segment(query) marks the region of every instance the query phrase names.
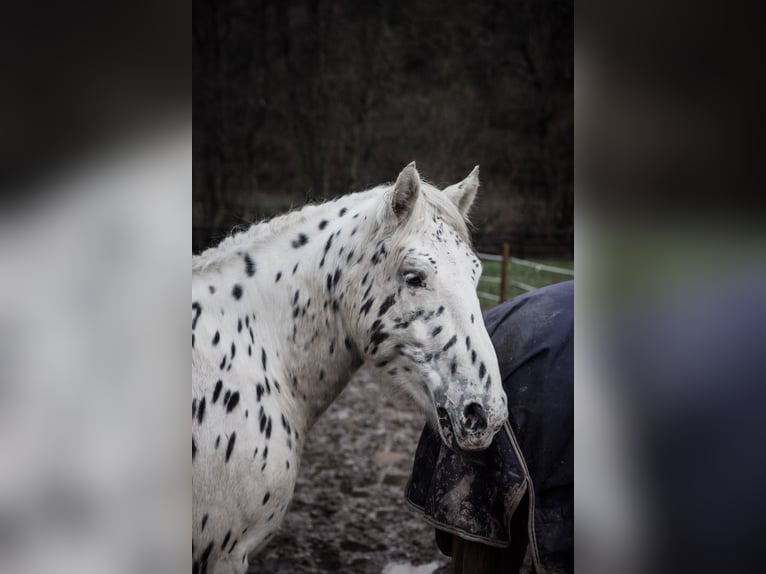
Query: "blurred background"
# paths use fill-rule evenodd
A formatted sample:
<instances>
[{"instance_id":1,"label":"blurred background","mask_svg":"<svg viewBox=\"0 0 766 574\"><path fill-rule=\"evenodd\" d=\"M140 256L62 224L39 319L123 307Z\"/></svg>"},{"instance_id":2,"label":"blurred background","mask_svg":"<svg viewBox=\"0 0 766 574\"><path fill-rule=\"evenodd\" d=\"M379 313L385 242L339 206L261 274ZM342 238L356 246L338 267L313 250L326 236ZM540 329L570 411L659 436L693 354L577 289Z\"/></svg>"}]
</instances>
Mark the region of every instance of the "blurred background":
<instances>
[{"instance_id":1,"label":"blurred background","mask_svg":"<svg viewBox=\"0 0 766 574\"><path fill-rule=\"evenodd\" d=\"M415 159L423 176L439 187L461 180L477 163L481 165L481 191L472 215L477 249L498 254L506 241L513 256L571 261L573 251L573 5L572 1L526 0L503 1L451 0L391 1L310 0L301 2L226 0L195 0L193 17L194 143L193 252L216 243L236 226L275 215L309 201L317 202L394 180L403 166Z\"/></svg>"},{"instance_id":2,"label":"blurred background","mask_svg":"<svg viewBox=\"0 0 766 574\"><path fill-rule=\"evenodd\" d=\"M188 282L188 258L239 225L301 205L391 180L412 159L436 185L454 182L481 163L483 185L474 218L478 248L497 257L507 241L511 256L563 267L572 252L572 117L577 117L577 320L575 379L578 565L583 572L748 572L761 571L766 483L763 417L766 247L759 144L763 137L762 16L744 6L683 2L584 2L578 5L576 98L572 100L572 2L193 2L161 1L5 3L0 9L0 270L0 572L170 572L189 567L188 407ZM365 514L358 498L346 496L344 541L367 559L372 551L348 537L363 517L377 546L393 522L420 548L378 551L393 560L441 560L422 521L396 522L409 460L400 453L418 437L420 419L375 428L385 449L365 468L371 487L387 485L385 514ZM328 487L310 490L330 512L338 508L330 493L358 493L359 484L338 470L352 446L327 463L327 450L316 442L317 477ZM321 529L314 531L318 558L336 569L337 559ZM353 420L364 385L336 413ZM383 407L393 417L410 417L393 398ZM328 444L341 444L340 427L324 429ZM189 68L193 68L193 143L191 133ZM189 62L188 30L191 19L193 64ZM369 443L357 450L370 457Z\"/></svg>"}]
</instances>

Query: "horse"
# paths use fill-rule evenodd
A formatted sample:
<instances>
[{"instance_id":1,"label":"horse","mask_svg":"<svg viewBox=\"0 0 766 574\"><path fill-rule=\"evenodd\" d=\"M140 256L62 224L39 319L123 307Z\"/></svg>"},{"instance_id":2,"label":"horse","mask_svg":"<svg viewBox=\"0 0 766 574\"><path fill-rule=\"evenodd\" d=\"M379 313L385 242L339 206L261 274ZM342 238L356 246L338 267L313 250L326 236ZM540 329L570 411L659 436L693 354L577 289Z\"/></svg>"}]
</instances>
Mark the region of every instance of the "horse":
<instances>
[{"instance_id":1,"label":"horse","mask_svg":"<svg viewBox=\"0 0 766 574\"><path fill-rule=\"evenodd\" d=\"M394 184L383 185L321 204L308 206L234 234L192 259L192 404L193 572L245 572L248 554L262 548L278 530L293 493L307 432L364 363L369 364L381 382L406 389L446 445L454 449L479 450L486 448L509 415L496 356L483 322L476 290L482 267L472 248L466 219L479 187L478 166L462 181L441 190L421 180L414 162L402 169Z\"/></svg>"}]
</instances>

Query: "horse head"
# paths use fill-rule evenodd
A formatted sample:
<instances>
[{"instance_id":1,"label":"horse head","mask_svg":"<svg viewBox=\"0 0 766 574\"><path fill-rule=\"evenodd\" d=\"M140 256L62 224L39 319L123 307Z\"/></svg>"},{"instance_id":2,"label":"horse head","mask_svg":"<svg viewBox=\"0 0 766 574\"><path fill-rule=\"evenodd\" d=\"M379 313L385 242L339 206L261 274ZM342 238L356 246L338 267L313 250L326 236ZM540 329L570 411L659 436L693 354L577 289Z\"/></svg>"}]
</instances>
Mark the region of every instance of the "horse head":
<instances>
[{"instance_id":1,"label":"horse head","mask_svg":"<svg viewBox=\"0 0 766 574\"><path fill-rule=\"evenodd\" d=\"M484 325L476 289L481 272L481 264L471 246L467 228L467 216L479 187L478 168L474 169L466 179L441 191L422 181L413 163L404 168L393 185L383 193L384 203L380 209L379 232L369 238L374 270L360 300L359 326L364 337L364 358L377 368L380 377L404 388L426 413L428 419L448 446L465 450L480 450L487 447L508 416L507 405L494 348Z\"/></svg>"}]
</instances>

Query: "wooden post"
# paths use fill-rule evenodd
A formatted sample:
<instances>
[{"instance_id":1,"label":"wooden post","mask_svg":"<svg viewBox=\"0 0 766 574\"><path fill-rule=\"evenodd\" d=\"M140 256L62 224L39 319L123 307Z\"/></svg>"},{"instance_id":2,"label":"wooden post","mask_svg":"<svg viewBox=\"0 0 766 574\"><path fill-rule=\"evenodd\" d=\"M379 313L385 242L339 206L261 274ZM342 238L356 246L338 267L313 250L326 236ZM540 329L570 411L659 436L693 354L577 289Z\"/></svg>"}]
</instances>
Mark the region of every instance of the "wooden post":
<instances>
[{"instance_id":1,"label":"wooden post","mask_svg":"<svg viewBox=\"0 0 766 574\"><path fill-rule=\"evenodd\" d=\"M506 299L507 273L508 271L509 249L509 243L503 243L503 253L501 266L500 297L500 303L504 302Z\"/></svg>"}]
</instances>

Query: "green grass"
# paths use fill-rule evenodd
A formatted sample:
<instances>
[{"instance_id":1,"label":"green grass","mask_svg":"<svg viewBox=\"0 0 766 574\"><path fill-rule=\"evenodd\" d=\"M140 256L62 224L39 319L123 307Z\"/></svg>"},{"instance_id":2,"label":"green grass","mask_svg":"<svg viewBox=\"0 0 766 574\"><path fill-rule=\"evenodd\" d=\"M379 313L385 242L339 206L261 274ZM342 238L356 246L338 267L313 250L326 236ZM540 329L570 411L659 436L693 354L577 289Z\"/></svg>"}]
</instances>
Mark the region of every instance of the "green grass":
<instances>
[{"instance_id":1,"label":"green grass","mask_svg":"<svg viewBox=\"0 0 766 574\"><path fill-rule=\"evenodd\" d=\"M514 280L538 288L551 284L572 279L572 277L543 270L539 271L530 267L509 262L508 267L508 280ZM483 273L477 290L498 295L501 287L499 283L484 281L485 277L500 277L501 271L501 262L483 261ZM574 269L574 263L572 259L547 259L533 261L535 262L567 269ZM509 284L506 290L506 299L512 298L525 292L522 288ZM483 308L488 308L497 304L497 301L480 296L480 301Z\"/></svg>"}]
</instances>

